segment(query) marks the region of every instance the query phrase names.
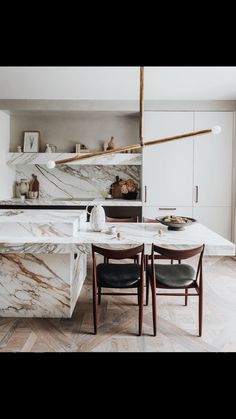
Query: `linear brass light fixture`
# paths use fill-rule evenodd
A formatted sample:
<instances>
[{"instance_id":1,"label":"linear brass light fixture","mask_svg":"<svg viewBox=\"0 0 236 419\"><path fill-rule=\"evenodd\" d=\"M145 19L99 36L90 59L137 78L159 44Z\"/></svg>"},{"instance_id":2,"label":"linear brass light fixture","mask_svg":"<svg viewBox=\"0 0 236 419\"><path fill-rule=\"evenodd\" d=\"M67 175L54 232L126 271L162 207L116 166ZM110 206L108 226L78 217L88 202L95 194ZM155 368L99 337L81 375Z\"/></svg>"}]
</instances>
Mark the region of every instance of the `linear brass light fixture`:
<instances>
[{"instance_id":1,"label":"linear brass light fixture","mask_svg":"<svg viewBox=\"0 0 236 419\"><path fill-rule=\"evenodd\" d=\"M167 142L174 141L190 137L203 135L210 134L218 134L222 131L220 126L215 126L209 129L201 130L174 136L160 139L146 141L145 143L143 140L144 110L144 69L143 65L140 69L140 104L139 131L140 143L132 145L117 148L109 150L90 153L83 155L79 155L69 158L61 160L55 161L51 160L47 162L47 168L53 169L57 165L63 164L70 163L77 161L88 159L95 157L105 156L110 154L119 153L125 152L138 149L149 146L160 144Z\"/></svg>"}]
</instances>

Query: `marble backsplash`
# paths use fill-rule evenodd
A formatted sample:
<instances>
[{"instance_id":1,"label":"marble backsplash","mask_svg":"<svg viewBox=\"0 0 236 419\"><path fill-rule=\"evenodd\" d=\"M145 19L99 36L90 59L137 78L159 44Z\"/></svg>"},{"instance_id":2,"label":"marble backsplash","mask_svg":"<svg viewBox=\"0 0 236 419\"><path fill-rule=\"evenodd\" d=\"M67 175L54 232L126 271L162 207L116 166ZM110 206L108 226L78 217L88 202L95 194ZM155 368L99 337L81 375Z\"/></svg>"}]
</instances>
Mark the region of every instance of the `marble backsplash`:
<instances>
[{"instance_id":1,"label":"marble backsplash","mask_svg":"<svg viewBox=\"0 0 236 419\"><path fill-rule=\"evenodd\" d=\"M71 166L65 165L59 166L52 170L43 165L16 165L16 181L20 181L22 178L30 180L33 174L37 175L40 187L39 197L47 199L64 198L106 198L112 183L115 182L115 177L118 176L124 180L131 178L140 184L141 174L141 166L135 165L122 165L118 166L110 165L99 165L95 166L91 165Z\"/></svg>"}]
</instances>

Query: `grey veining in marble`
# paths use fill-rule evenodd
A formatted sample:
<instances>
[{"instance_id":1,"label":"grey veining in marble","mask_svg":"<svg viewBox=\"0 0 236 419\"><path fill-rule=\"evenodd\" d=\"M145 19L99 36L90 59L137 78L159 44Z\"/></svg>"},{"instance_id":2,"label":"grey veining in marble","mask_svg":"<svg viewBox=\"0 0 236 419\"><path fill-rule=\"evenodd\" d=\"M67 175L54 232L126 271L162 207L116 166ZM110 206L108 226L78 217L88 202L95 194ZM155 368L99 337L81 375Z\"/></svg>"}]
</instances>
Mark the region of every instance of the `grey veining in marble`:
<instances>
[{"instance_id":1,"label":"grey veining in marble","mask_svg":"<svg viewBox=\"0 0 236 419\"><path fill-rule=\"evenodd\" d=\"M1 289L0 296L0 316L9 317L69 317L71 312L70 295L70 272L67 271L70 255L53 255L53 261L51 255L13 254L2 254L0 257L0 285Z\"/></svg>"},{"instance_id":2,"label":"grey veining in marble","mask_svg":"<svg viewBox=\"0 0 236 419\"><path fill-rule=\"evenodd\" d=\"M46 165L49 160L57 161L78 156L79 155L75 153L9 153L8 158L8 165ZM105 156L93 157L86 160L76 161L71 162L70 165L142 165L142 153L114 153ZM79 154L80 155L84 154Z\"/></svg>"},{"instance_id":3,"label":"grey veining in marble","mask_svg":"<svg viewBox=\"0 0 236 419\"><path fill-rule=\"evenodd\" d=\"M124 180L131 178L135 180L140 186L141 168L142 167L133 165L120 165L115 166L111 165L102 165L92 166L88 165L74 166L68 166L66 165L58 166L54 169L49 169L45 166L41 165L36 165L32 166L28 165L16 165L16 180L19 181L23 178L30 180L33 172L37 176L40 184L40 197L49 200L56 198L68 198L79 197L91 199L95 197L105 199L109 191L111 184L115 181L115 177L118 176Z\"/></svg>"}]
</instances>

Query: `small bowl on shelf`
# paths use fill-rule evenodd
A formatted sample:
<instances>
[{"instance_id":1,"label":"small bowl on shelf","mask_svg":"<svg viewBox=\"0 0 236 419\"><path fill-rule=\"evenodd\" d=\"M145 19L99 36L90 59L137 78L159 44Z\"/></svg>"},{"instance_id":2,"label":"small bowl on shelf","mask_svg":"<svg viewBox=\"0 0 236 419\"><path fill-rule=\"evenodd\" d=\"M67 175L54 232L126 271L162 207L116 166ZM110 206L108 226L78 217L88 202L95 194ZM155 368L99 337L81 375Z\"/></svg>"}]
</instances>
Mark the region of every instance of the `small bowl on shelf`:
<instances>
[{"instance_id":1,"label":"small bowl on shelf","mask_svg":"<svg viewBox=\"0 0 236 419\"><path fill-rule=\"evenodd\" d=\"M157 221L164 225L168 227L168 230L180 231L184 229L185 227L190 225L194 222L196 222L196 220L192 218L179 216L173 216L173 220L169 220L168 222L168 218L171 218L171 216L166 216L164 217L156 218Z\"/></svg>"}]
</instances>

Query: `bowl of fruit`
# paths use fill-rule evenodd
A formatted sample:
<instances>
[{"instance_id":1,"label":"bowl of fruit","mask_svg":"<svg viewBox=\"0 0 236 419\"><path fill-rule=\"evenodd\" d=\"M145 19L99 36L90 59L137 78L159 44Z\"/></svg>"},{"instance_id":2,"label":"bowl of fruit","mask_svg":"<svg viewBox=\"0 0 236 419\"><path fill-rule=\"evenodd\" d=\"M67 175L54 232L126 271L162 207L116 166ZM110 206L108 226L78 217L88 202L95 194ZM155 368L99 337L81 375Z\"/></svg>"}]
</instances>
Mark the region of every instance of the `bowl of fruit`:
<instances>
[{"instance_id":1,"label":"bowl of fruit","mask_svg":"<svg viewBox=\"0 0 236 419\"><path fill-rule=\"evenodd\" d=\"M178 231L179 230L183 230L184 228L185 227L190 225L194 222L196 222L196 220L192 218L179 216L172 215L168 215L168 216L157 218L155 219L159 222L168 227L168 230L174 230Z\"/></svg>"}]
</instances>

